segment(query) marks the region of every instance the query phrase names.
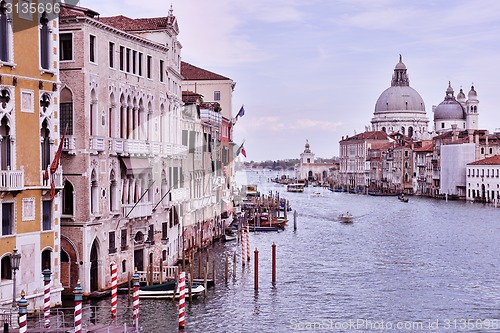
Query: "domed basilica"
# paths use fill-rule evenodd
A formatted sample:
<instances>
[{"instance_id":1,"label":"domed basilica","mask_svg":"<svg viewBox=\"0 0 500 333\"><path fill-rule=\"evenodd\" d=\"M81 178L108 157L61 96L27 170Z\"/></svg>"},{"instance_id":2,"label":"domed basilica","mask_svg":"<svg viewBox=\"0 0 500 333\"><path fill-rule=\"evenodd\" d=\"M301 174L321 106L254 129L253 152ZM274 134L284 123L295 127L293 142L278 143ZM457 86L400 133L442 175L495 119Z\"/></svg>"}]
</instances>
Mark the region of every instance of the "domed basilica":
<instances>
[{"instance_id":1,"label":"domed basilica","mask_svg":"<svg viewBox=\"0 0 500 333\"><path fill-rule=\"evenodd\" d=\"M426 114L424 101L418 92L409 85L409 80L406 65L402 62L402 58L400 54L400 59L395 67L392 79L391 86L382 93L376 102L374 116L371 121L373 131L383 131L387 133L399 132L410 137L419 137L428 131L428 125L429 121Z\"/></svg>"}]
</instances>

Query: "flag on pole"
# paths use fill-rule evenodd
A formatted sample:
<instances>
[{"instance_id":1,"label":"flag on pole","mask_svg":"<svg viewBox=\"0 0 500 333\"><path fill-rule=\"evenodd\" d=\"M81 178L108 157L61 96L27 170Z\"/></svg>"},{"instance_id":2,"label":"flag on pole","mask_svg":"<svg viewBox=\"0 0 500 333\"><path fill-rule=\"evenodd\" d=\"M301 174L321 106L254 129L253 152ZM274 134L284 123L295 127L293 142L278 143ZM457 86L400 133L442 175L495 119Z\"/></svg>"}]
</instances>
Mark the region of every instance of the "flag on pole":
<instances>
[{"instance_id":1,"label":"flag on pole","mask_svg":"<svg viewBox=\"0 0 500 333\"><path fill-rule=\"evenodd\" d=\"M240 117L244 116L245 112L243 104L235 118L235 120L238 120L238 117Z\"/></svg>"},{"instance_id":2,"label":"flag on pole","mask_svg":"<svg viewBox=\"0 0 500 333\"><path fill-rule=\"evenodd\" d=\"M238 156L241 152L242 154L244 150L243 145L245 141L244 139L241 145L240 145L234 154L234 158L238 157ZM246 156L246 151L244 154L245 158Z\"/></svg>"},{"instance_id":3,"label":"flag on pole","mask_svg":"<svg viewBox=\"0 0 500 333\"><path fill-rule=\"evenodd\" d=\"M50 200L52 201L56 195L55 186L54 174L55 174L59 166L60 159L61 157L64 140L67 128L67 125L66 127L63 135L60 139L59 145L54 157L54 158L50 166L51 183L50 196ZM46 172L47 174L47 169Z\"/></svg>"},{"instance_id":4,"label":"flag on pole","mask_svg":"<svg viewBox=\"0 0 500 333\"><path fill-rule=\"evenodd\" d=\"M245 149L242 147L241 149L241 153L246 159L247 155Z\"/></svg>"}]
</instances>

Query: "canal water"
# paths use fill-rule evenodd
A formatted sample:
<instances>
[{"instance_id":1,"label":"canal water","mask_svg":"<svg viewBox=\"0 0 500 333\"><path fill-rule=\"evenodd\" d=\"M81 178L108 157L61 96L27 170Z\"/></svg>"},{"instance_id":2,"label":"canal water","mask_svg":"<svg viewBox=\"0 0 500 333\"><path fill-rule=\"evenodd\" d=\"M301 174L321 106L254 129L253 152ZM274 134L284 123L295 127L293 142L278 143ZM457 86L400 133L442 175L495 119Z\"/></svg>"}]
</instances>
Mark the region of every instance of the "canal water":
<instances>
[{"instance_id":1,"label":"canal water","mask_svg":"<svg viewBox=\"0 0 500 333\"><path fill-rule=\"evenodd\" d=\"M201 297L186 305L186 332L289 332L293 331L366 332L500 332L500 209L478 204L411 197L408 203L401 202L395 197L375 197L363 195L331 192L326 189L308 187L304 193L287 193L285 187L269 182L277 174L252 171L239 176L240 181L258 185L261 194L279 191L298 213L298 229L293 231L293 217L284 232L251 233L252 261L243 269L240 262L241 251L238 243L218 243L210 248L210 257L217 260L217 285L209 289L206 298ZM145 332L177 332L177 304L171 301L159 300L141 300L141 325ZM226 253L231 257L235 250L238 256L236 277L232 276L231 262L229 283L224 282L224 265ZM271 282L271 246L274 241L277 245L277 283L273 286ZM253 252L256 247L259 251L259 290L254 292L254 271ZM355 218L353 224L343 224L338 221L338 215L348 210ZM126 296L120 295L119 305L126 303ZM99 305L106 305L110 300L101 300Z\"/></svg>"}]
</instances>

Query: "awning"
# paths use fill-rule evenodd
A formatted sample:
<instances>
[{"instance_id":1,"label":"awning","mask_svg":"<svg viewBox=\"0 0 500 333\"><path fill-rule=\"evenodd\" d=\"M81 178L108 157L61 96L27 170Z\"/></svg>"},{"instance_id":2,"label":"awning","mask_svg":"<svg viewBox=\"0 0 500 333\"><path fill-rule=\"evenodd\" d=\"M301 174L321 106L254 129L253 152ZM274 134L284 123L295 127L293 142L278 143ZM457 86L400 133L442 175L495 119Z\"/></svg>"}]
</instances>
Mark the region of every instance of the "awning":
<instances>
[{"instance_id":1,"label":"awning","mask_svg":"<svg viewBox=\"0 0 500 333\"><path fill-rule=\"evenodd\" d=\"M150 164L148 159L143 158L123 157L121 159L126 169L126 174L129 175L137 175L146 173L151 172L152 168Z\"/></svg>"}]
</instances>

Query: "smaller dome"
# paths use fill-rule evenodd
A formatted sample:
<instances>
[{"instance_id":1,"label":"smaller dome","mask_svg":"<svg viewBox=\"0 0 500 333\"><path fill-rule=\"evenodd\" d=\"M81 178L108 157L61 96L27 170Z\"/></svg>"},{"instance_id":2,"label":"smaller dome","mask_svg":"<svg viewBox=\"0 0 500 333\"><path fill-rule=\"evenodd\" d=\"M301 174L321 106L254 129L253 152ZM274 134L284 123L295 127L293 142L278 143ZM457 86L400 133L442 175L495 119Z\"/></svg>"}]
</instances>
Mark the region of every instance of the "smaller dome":
<instances>
[{"instance_id":1,"label":"smaller dome","mask_svg":"<svg viewBox=\"0 0 500 333\"><path fill-rule=\"evenodd\" d=\"M449 80L449 85L446 91L447 96L448 94L452 94L453 96L454 91L452 87L451 88L451 83Z\"/></svg>"},{"instance_id":2,"label":"smaller dome","mask_svg":"<svg viewBox=\"0 0 500 333\"><path fill-rule=\"evenodd\" d=\"M461 87L460 91L457 96L457 100L465 100L466 97L464 93L462 88Z\"/></svg>"},{"instance_id":3,"label":"smaller dome","mask_svg":"<svg viewBox=\"0 0 500 333\"><path fill-rule=\"evenodd\" d=\"M455 101L451 101L447 100L449 101L444 101L437 106L434 111L434 121L443 120L465 120L466 116L464 110L462 106L459 102Z\"/></svg>"},{"instance_id":4,"label":"smaller dome","mask_svg":"<svg viewBox=\"0 0 500 333\"><path fill-rule=\"evenodd\" d=\"M475 90L473 85L472 84L471 89L468 94L469 100L472 97L477 97L477 92Z\"/></svg>"}]
</instances>

